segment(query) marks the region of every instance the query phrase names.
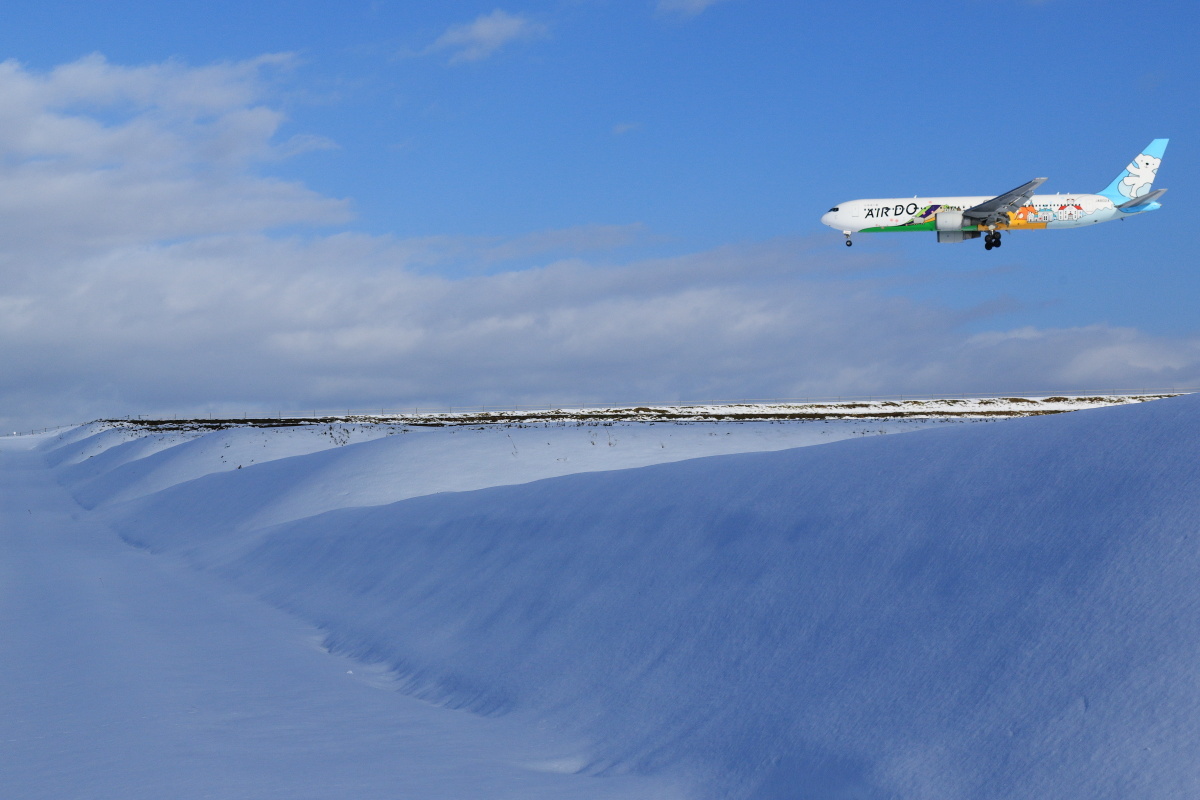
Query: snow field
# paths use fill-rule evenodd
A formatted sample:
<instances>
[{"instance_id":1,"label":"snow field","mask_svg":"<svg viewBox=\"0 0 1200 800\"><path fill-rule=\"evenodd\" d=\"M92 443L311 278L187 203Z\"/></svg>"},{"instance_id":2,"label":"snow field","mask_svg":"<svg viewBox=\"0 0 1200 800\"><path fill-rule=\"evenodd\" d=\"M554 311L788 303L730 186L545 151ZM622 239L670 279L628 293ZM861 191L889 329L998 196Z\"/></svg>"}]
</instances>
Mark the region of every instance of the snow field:
<instances>
[{"instance_id":1,"label":"snow field","mask_svg":"<svg viewBox=\"0 0 1200 800\"><path fill-rule=\"evenodd\" d=\"M446 706L541 721L590 743L584 774L660 776L683 782L695 797L787 798L803 787L814 797L1180 797L1200 790L1200 691L1193 665L1200 656L1200 592L1195 583L1200 502L1195 398L845 442L828 446L731 455L419 497L373 508L346 508L261 530L238 544L181 542L139 524L143 510L117 522L130 540L180 553L325 630L331 650L391 669L405 690Z\"/></svg>"},{"instance_id":2,"label":"snow field","mask_svg":"<svg viewBox=\"0 0 1200 800\"><path fill-rule=\"evenodd\" d=\"M19 447L0 448L0 546L0 686L0 797L41 800L75 797L112 800L297 798L301 800L489 797L513 800L572 797L600 800L680 796L667 781L639 778L593 780L563 770L580 759L581 745L565 735L512 720L453 713L397 692L388 674L324 650L318 630L183 562L132 549L92 514L84 513L53 479L39 454Z\"/></svg>"},{"instance_id":3,"label":"snow field","mask_svg":"<svg viewBox=\"0 0 1200 800\"><path fill-rule=\"evenodd\" d=\"M56 544L38 539L44 559L96 538L145 566L159 564L198 589L184 601L163 580L140 592L141 602L200 608L208 591L267 629L313 625L332 659L344 659L356 682L399 701L430 700L432 717L500 724L528 755L477 743L481 767L448 788L427 781L403 797L516 796L528 774L546 775L548 796L739 798L1176 798L1200 791L1200 681L1193 666L1200 657L1200 428L1200 398L1185 398L999 422L661 423L422 429L358 439L301 429L231 429L148 444L99 432L43 441L58 480L87 506L91 540L75 532ZM453 756L423 751L380 778L368 757L338 772L339 785L381 788L415 775L457 770ZM239 741L267 767L238 766L238 786L259 786L285 764L271 736ZM254 718L283 719L294 702L276 694L256 704L249 677L240 677L220 714L248 705ZM214 645L239 628L234 613L196 634ZM151 664L173 660L148 633L133 650ZM230 716L178 739L210 747ZM439 739L450 752L482 729L449 726ZM301 740L319 773L321 730L310 725ZM181 665L185 687L206 697L215 688ZM327 692L325 677L290 678L304 691ZM70 592L80 571L67 569L53 593ZM388 722L372 716L365 736L383 736ZM252 595L287 613L259 612ZM119 548L116 535L156 555ZM534 744L541 730L559 745ZM925 428L915 436L874 435Z\"/></svg>"}]
</instances>

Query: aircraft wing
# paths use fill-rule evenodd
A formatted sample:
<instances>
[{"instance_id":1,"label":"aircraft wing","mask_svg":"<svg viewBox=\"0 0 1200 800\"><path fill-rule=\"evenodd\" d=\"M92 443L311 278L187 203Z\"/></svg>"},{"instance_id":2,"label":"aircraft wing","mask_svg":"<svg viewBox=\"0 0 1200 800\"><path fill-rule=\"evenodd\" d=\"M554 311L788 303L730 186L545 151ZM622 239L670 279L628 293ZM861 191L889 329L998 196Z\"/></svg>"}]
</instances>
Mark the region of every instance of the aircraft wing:
<instances>
[{"instance_id":1,"label":"aircraft wing","mask_svg":"<svg viewBox=\"0 0 1200 800\"><path fill-rule=\"evenodd\" d=\"M1007 222L1006 214L1015 212L1029 201L1035 192L1048 178L1037 178L1010 191L967 209L963 210L963 218L983 224L987 224L997 220Z\"/></svg>"}]
</instances>

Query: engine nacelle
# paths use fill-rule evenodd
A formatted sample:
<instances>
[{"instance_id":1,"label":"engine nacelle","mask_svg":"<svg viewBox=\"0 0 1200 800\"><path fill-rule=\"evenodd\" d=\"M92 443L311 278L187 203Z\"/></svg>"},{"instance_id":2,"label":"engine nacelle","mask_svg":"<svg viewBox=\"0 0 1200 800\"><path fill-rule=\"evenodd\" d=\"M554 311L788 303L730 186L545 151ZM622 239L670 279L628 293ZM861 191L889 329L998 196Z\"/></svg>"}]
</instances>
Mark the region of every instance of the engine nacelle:
<instances>
[{"instance_id":1,"label":"engine nacelle","mask_svg":"<svg viewBox=\"0 0 1200 800\"><path fill-rule=\"evenodd\" d=\"M959 211L952 211L948 210L935 214L935 228L937 232L937 239L938 243L947 242L956 243L980 237L980 233L976 231L963 231L963 213Z\"/></svg>"},{"instance_id":2,"label":"engine nacelle","mask_svg":"<svg viewBox=\"0 0 1200 800\"><path fill-rule=\"evenodd\" d=\"M935 215L935 229L939 232L946 232L961 231L963 226L963 213L960 211L941 211Z\"/></svg>"}]
</instances>

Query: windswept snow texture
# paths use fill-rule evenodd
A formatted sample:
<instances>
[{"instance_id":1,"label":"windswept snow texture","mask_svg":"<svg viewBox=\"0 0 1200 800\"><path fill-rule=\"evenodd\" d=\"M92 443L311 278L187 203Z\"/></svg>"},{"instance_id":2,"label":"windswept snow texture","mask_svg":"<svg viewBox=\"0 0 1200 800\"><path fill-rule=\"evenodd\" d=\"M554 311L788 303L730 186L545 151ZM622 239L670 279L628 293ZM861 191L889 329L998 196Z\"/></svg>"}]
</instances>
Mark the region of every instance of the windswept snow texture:
<instances>
[{"instance_id":1,"label":"windswept snow texture","mask_svg":"<svg viewBox=\"0 0 1200 800\"><path fill-rule=\"evenodd\" d=\"M47 451L65 486L92 506L92 538L104 534L101 521L141 548L136 563L179 572L179 559L200 569L174 600L167 580L138 596L191 609L223 579L323 632L325 646L404 700L407 694L470 713L452 719L509 725L499 732L530 752L550 752L531 732L553 732L558 754L527 758L549 771L535 789L565 797L597 796L724 798L1180 798L1200 794L1200 395L1135 405L981 424L950 423L908 436L858 436L817 447L796 447L821 424L630 426L629 450L597 456L587 438L610 428L536 428L410 432L183 479L188 470L132 468L167 458L173 448L142 444L145 455L115 455L135 442L104 442L112 469L85 472L87 437ZM512 796L523 774L504 751L476 758L450 791L429 783L395 796ZM281 622L231 593L202 630L238 631L244 617L280 639ZM48 559L90 540L74 530L59 541L21 540ZM286 674L333 708L337 698L310 670ZM228 715L253 681L240 673L217 705ZM269 737L242 742L271 765L284 764ZM457 729L476 748L491 728L439 729L452 750ZM74 567L51 588L59 592L101 571ZM649 431L680 436L653 459ZM220 713L181 739L221 731ZM352 770L341 770L342 795L355 795ZM224 431L220 451L251 441ZM726 430L743 444L712 449ZM472 784L491 764L498 782ZM368 715L370 736L380 735L378 715ZM212 446L194 446L212 468ZM519 432L506 454L498 441Z\"/></svg>"},{"instance_id":2,"label":"windswept snow texture","mask_svg":"<svg viewBox=\"0 0 1200 800\"><path fill-rule=\"evenodd\" d=\"M126 459L124 449L145 448L144 439L124 440L108 429L64 449L77 464L61 472L61 480L87 509L143 497L169 509L185 502L195 507L188 526L216 529L237 517L239 528L251 528L308 516L335 508L378 505L422 495L526 482L559 475L626 468L719 454L781 449L941 425L982 424L978 421L867 420L811 423L637 423L591 424L567 423L429 428L335 424L293 428L226 428L203 435L141 432L143 437L178 442L137 460ZM115 469L94 469L91 462L104 458L123 463ZM222 522L214 526L206 514L220 513ZM223 498L216 509L210 498Z\"/></svg>"}]
</instances>

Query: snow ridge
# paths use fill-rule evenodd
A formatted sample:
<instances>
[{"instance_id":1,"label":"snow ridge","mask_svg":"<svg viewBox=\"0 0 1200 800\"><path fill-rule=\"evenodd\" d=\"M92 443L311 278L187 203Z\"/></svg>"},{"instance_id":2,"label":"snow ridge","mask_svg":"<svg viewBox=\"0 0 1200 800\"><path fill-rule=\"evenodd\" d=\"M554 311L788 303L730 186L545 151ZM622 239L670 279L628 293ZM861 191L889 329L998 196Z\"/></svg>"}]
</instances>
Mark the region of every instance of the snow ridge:
<instances>
[{"instance_id":1,"label":"snow ridge","mask_svg":"<svg viewBox=\"0 0 1200 800\"><path fill-rule=\"evenodd\" d=\"M294 415L252 419L242 418L104 420L94 424L137 430L168 431L201 431L241 427L273 428L316 425L419 426L451 426L532 424L554 422L734 421L782 421L961 418L966 419L1032 416L1145 402L1179 395L1154 393L1065 396L926 398L878 398L829 401L789 401L592 407L588 406L538 409L501 408L438 412L429 412L298 416Z\"/></svg>"},{"instance_id":2,"label":"snow ridge","mask_svg":"<svg viewBox=\"0 0 1200 800\"><path fill-rule=\"evenodd\" d=\"M61 466L59 475L129 541L213 571L324 630L329 649L391 671L401 689L448 706L548 725L590 744L579 771L592 775L656 775L678 780L696 798L925 797L1174 798L1200 791L1200 684L1196 677L1200 621L1200 463L1199 397L983 424L866 422L456 428L414 431L309 452L307 434L281 431L280 457L240 469L213 465L214 452L252 447L261 430L218 431L178 444L181 463L205 463L123 493L155 471L134 473L131 466L166 459L172 448L117 458L103 475ZM384 478L364 491L352 482L380 471ZM934 427L911 436L860 435L899 430ZM655 450L666 431L681 437ZM434 454L459 448L439 466ZM596 442L615 431L618 445Z\"/></svg>"}]
</instances>

